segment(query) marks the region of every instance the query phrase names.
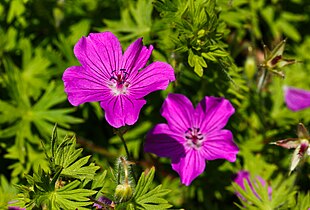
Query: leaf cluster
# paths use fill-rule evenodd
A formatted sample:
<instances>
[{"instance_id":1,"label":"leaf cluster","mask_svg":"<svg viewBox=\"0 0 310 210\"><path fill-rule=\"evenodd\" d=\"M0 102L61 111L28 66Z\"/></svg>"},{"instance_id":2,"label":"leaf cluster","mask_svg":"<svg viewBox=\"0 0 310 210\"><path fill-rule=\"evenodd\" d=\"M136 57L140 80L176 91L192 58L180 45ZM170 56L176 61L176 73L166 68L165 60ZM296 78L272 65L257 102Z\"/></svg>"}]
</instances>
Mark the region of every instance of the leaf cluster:
<instances>
[{"instance_id":1,"label":"leaf cluster","mask_svg":"<svg viewBox=\"0 0 310 210\"><path fill-rule=\"evenodd\" d=\"M162 185L159 185L154 188L150 187L152 186L155 172L155 168L154 167L149 170L147 174L145 173L147 172L142 173L135 188L135 191L132 197L128 202L124 203L122 203L116 206L116 209L125 209L129 210L142 209L167 209L173 206L167 202L169 201L163 198L166 195L171 191L167 189L162 189Z\"/></svg>"},{"instance_id":2,"label":"leaf cluster","mask_svg":"<svg viewBox=\"0 0 310 210\"><path fill-rule=\"evenodd\" d=\"M219 12L216 8L215 1L206 0L190 1L178 1L180 0L169 1L159 0L154 3L155 7L161 14L164 23L170 27L171 32L169 35L174 44L175 52L184 53L189 66L193 68L195 73L201 77L203 74L203 70L207 68L209 63L217 63L222 66L225 72L228 72L228 68L233 64L229 58L229 54L223 41L223 38L227 32L227 29L225 25L219 18Z\"/></svg>"},{"instance_id":3,"label":"leaf cluster","mask_svg":"<svg viewBox=\"0 0 310 210\"><path fill-rule=\"evenodd\" d=\"M242 205L236 204L240 209L298 209L300 205L306 207L310 204L309 201L309 197L304 195L303 193L297 193L296 188L292 187L294 182L295 176L291 176L287 178L285 178L280 175L274 179L269 190L267 185L263 186L261 182L257 179L251 178L252 186L246 181L244 181L245 190L235 183L232 184L238 194L239 192L239 199ZM305 208L299 208L302 209L307 209Z\"/></svg>"},{"instance_id":4,"label":"leaf cluster","mask_svg":"<svg viewBox=\"0 0 310 210\"><path fill-rule=\"evenodd\" d=\"M46 157L49 162L49 171L45 171L40 167L32 176L28 175L25 176L29 185L19 185L18 187L22 194L20 194L20 201L27 207L32 208L65 209L88 209L84 207L94 204L90 198L90 197L97 193L102 188L106 172L102 174L103 178L101 177L95 179L95 174L99 167L88 163L90 156L79 158L83 149L76 149L76 144L74 136L71 138L65 137L62 142L58 142L57 135L56 126L55 126L52 134L50 150L50 154L45 150Z\"/></svg>"}]
</instances>

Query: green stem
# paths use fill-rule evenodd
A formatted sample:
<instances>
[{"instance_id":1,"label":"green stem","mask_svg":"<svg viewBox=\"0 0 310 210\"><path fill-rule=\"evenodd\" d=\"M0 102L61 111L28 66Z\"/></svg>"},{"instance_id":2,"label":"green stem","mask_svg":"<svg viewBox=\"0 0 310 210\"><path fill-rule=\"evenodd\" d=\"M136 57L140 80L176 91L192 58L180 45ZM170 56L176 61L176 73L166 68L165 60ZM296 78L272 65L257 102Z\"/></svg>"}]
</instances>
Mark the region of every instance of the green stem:
<instances>
[{"instance_id":1,"label":"green stem","mask_svg":"<svg viewBox=\"0 0 310 210\"><path fill-rule=\"evenodd\" d=\"M118 136L119 136L122 142L125 149L126 153L128 159L131 160L131 158L127 145L123 136L123 134L118 132Z\"/></svg>"},{"instance_id":2,"label":"green stem","mask_svg":"<svg viewBox=\"0 0 310 210\"><path fill-rule=\"evenodd\" d=\"M133 159L130 154L125 140L123 136L123 132L120 131L120 130L116 130L118 131L116 132L119 137L121 140L125 149L128 160L133 160ZM131 168L132 175L135 181L135 183L137 183L137 179L133 168L133 165L130 165L130 170Z\"/></svg>"}]
</instances>

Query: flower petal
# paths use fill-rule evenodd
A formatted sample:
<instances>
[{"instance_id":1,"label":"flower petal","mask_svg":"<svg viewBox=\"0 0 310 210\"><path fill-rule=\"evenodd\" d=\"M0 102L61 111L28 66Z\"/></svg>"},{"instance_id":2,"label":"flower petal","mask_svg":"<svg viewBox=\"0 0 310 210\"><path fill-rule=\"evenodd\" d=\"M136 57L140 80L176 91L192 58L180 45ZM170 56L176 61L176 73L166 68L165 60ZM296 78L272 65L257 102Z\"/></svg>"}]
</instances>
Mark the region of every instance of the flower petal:
<instances>
[{"instance_id":1,"label":"flower petal","mask_svg":"<svg viewBox=\"0 0 310 210\"><path fill-rule=\"evenodd\" d=\"M112 94L105 100L101 101L100 105L105 111L105 117L108 123L112 126L116 128L118 128L127 125L133 125L138 119L140 110L146 102L144 99L136 99L132 98L127 95L123 95L113 96Z\"/></svg>"},{"instance_id":2,"label":"flower petal","mask_svg":"<svg viewBox=\"0 0 310 210\"><path fill-rule=\"evenodd\" d=\"M232 180L237 184L244 190L245 190L244 180L246 180L250 185L251 183L250 178L250 174L249 172L244 170L240 170L235 176L236 177Z\"/></svg>"},{"instance_id":3,"label":"flower petal","mask_svg":"<svg viewBox=\"0 0 310 210\"><path fill-rule=\"evenodd\" d=\"M162 62L154 62L141 71L137 72L135 76L131 78L132 82L130 88L131 94L134 94L136 98L141 98L150 93L157 90L162 90L166 89L170 82L175 80L174 70L173 69L169 64Z\"/></svg>"},{"instance_id":4,"label":"flower petal","mask_svg":"<svg viewBox=\"0 0 310 210\"><path fill-rule=\"evenodd\" d=\"M164 157L174 158L174 160L179 161L179 160L183 155L184 157L185 151L183 145L184 138L180 137L178 134L173 131L172 132L167 124L157 124L153 129L149 131L146 137L146 141L144 145L144 151L146 152L150 152L156 154L157 156Z\"/></svg>"},{"instance_id":5,"label":"flower petal","mask_svg":"<svg viewBox=\"0 0 310 210\"><path fill-rule=\"evenodd\" d=\"M186 151L186 156L181 158L180 161L176 162L172 160L172 168L176 171L177 171L180 177L182 183L188 186L192 183L191 182L203 172L205 168L205 160L196 150L192 149L188 149L187 153Z\"/></svg>"},{"instance_id":6,"label":"flower petal","mask_svg":"<svg viewBox=\"0 0 310 210\"><path fill-rule=\"evenodd\" d=\"M88 73L83 67L79 66L73 66L68 68L67 68L63 75L62 80L63 78L65 89L66 94L67 92L69 102L73 105L76 106L83 103L87 102L91 102L104 100L106 96L110 94L110 90L102 83L101 79Z\"/></svg>"},{"instance_id":7,"label":"flower petal","mask_svg":"<svg viewBox=\"0 0 310 210\"><path fill-rule=\"evenodd\" d=\"M130 80L132 75L135 75L138 71L139 69L143 68L146 64L151 54L153 49L152 45L149 46L149 50L146 46L143 46L142 39L143 38L139 38L128 47L125 52L123 56L122 61L121 68L126 70L129 74L129 80Z\"/></svg>"},{"instance_id":8,"label":"flower petal","mask_svg":"<svg viewBox=\"0 0 310 210\"><path fill-rule=\"evenodd\" d=\"M194 108L190 100L185 96L181 94L169 94L163 104L161 110L161 115L166 119L171 130L172 130L176 131L180 133L184 133L187 129L192 127L192 115L194 112Z\"/></svg>"},{"instance_id":9,"label":"flower petal","mask_svg":"<svg viewBox=\"0 0 310 210\"><path fill-rule=\"evenodd\" d=\"M228 130L218 130L207 134L206 139L203 143L202 147L201 148L201 155L207 160L223 159L227 159L228 161L233 162L236 160L236 156L239 150L236 144L234 143L232 133Z\"/></svg>"},{"instance_id":10,"label":"flower petal","mask_svg":"<svg viewBox=\"0 0 310 210\"><path fill-rule=\"evenodd\" d=\"M285 101L288 108L293 111L297 111L310 107L310 91L308 91L301 89L290 87L286 86L285 88L284 86Z\"/></svg>"},{"instance_id":11,"label":"flower petal","mask_svg":"<svg viewBox=\"0 0 310 210\"><path fill-rule=\"evenodd\" d=\"M292 156L290 168L290 172L288 173L290 173L296 168L300 161L303 157L304 156L300 155L300 153L301 145L298 145L296 149L294 151Z\"/></svg>"},{"instance_id":12,"label":"flower petal","mask_svg":"<svg viewBox=\"0 0 310 210\"><path fill-rule=\"evenodd\" d=\"M198 126L202 129L202 131L206 133L211 132L214 130L219 130L223 128L227 123L229 119L229 117L235 112L234 108L228 100L224 98L219 98L210 96L206 96L196 107L197 121Z\"/></svg>"},{"instance_id":13,"label":"flower petal","mask_svg":"<svg viewBox=\"0 0 310 210\"><path fill-rule=\"evenodd\" d=\"M86 71L91 72L89 73L106 80L108 80L111 78L111 71L120 69L120 63L122 56L122 51L121 46L117 38L110 32L105 32L101 33L92 33L87 37L82 37L74 47L74 53Z\"/></svg>"}]
</instances>

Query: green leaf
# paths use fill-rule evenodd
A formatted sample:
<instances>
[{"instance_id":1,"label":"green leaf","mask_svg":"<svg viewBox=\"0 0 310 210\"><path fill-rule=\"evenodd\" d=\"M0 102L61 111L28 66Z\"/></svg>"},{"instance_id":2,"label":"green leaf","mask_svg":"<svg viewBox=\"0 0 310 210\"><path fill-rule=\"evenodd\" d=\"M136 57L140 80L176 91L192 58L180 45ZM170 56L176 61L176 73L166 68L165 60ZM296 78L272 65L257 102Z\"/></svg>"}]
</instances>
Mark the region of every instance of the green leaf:
<instances>
[{"instance_id":1,"label":"green leaf","mask_svg":"<svg viewBox=\"0 0 310 210\"><path fill-rule=\"evenodd\" d=\"M141 177L140 177L136 187L135 192L132 198L134 202L137 209L167 209L171 207L173 206L167 202L167 200L163 198L166 195L171 191L166 189L161 189L162 186L160 185L150 190L150 187L153 181L155 170L153 166L148 173L149 174L142 173Z\"/></svg>"},{"instance_id":2,"label":"green leaf","mask_svg":"<svg viewBox=\"0 0 310 210\"><path fill-rule=\"evenodd\" d=\"M118 35L122 34L124 35L120 36L120 41L128 41L133 40L140 37L143 37L145 42L148 43L150 39L150 34L152 23L152 9L153 11L152 1L139 0L136 2L132 1L128 1L128 5L121 9L121 17L120 21L104 19L104 23L108 26L103 30L108 30Z\"/></svg>"},{"instance_id":3,"label":"green leaf","mask_svg":"<svg viewBox=\"0 0 310 210\"><path fill-rule=\"evenodd\" d=\"M64 176L75 178L83 180L84 179L93 179L96 171L101 167L97 166L96 166L92 164L88 165L85 165L88 163L90 156L88 156L78 159L82 152L82 149L76 149L76 141L75 137L70 138L66 137L57 147L53 161L54 161L55 166L61 166L63 169L61 174Z\"/></svg>"},{"instance_id":4,"label":"green leaf","mask_svg":"<svg viewBox=\"0 0 310 210\"><path fill-rule=\"evenodd\" d=\"M17 192L17 190L13 187L11 183L9 183L7 179L6 179L4 175L0 175L0 209L7 209L8 207L9 202L12 202L16 196Z\"/></svg>"},{"instance_id":5,"label":"green leaf","mask_svg":"<svg viewBox=\"0 0 310 210\"><path fill-rule=\"evenodd\" d=\"M295 210L308 209L310 205L310 195L309 191L306 195L300 192L298 194L296 205L293 210Z\"/></svg>"},{"instance_id":6,"label":"green leaf","mask_svg":"<svg viewBox=\"0 0 310 210\"><path fill-rule=\"evenodd\" d=\"M21 173L26 173L33 167L37 167L37 162L30 162L33 161L38 161L38 157L37 153L42 152L42 150L39 137L48 138L53 127L56 122L63 127L69 128L71 124L82 122L82 120L68 115L75 110L71 108L54 108L55 106L59 107L60 103L62 103L66 100L66 96L61 85L56 85L55 82L51 82L47 87L45 83L46 91L38 99L32 98L32 94L27 91L27 81L22 80L22 73L14 64L11 59L5 58L4 61L5 74L2 75L6 90L8 99L6 101L2 100L2 96L0 96L0 124L1 122L0 138L15 138L15 144L12 145L5 157L7 158L20 160L22 164L13 164L13 173L15 176ZM24 53L24 57L25 60L31 59L31 52ZM64 129L60 128L59 133L63 136L66 132ZM28 146L27 146L28 142L38 146L33 148ZM28 155L29 161L24 161ZM40 136L36 135L39 131ZM31 152L26 149L32 149Z\"/></svg>"},{"instance_id":7,"label":"green leaf","mask_svg":"<svg viewBox=\"0 0 310 210\"><path fill-rule=\"evenodd\" d=\"M107 173L106 169L105 171L104 171L100 174L95 176L95 177L92 183L91 189L93 189L102 188L104 185Z\"/></svg>"},{"instance_id":8,"label":"green leaf","mask_svg":"<svg viewBox=\"0 0 310 210\"><path fill-rule=\"evenodd\" d=\"M75 149L76 145L75 138L65 138L60 144L57 140L57 135L56 124L52 132L51 143L51 151L52 157L49 157L46 151L46 155L51 163L48 171L47 172L39 166L38 170L32 176L25 174L29 186L17 186L22 192L20 200L24 202L27 207L34 206L38 208L46 206L50 209L89 209L87 207L93 204L90 198L88 198L99 192L97 190L93 190L95 188L103 187L103 182L105 181L106 171L101 176L97 177L96 183L92 183L92 189L87 188L88 183L94 179L94 173L100 168L92 164L85 166L88 162L90 156L79 158L79 156L82 152L82 149ZM88 179L85 183L79 180Z\"/></svg>"},{"instance_id":9,"label":"green leaf","mask_svg":"<svg viewBox=\"0 0 310 210\"><path fill-rule=\"evenodd\" d=\"M7 18L7 23L11 23L12 22L14 18L18 18L20 16L25 12L25 8L24 4L22 0L13 0L10 5L10 7Z\"/></svg>"},{"instance_id":10,"label":"green leaf","mask_svg":"<svg viewBox=\"0 0 310 210\"><path fill-rule=\"evenodd\" d=\"M203 68L206 68L207 66L207 64L203 58L199 56L194 54L192 50L189 50L188 62L191 67L194 67L194 70L197 75L201 77L203 76Z\"/></svg>"}]
</instances>

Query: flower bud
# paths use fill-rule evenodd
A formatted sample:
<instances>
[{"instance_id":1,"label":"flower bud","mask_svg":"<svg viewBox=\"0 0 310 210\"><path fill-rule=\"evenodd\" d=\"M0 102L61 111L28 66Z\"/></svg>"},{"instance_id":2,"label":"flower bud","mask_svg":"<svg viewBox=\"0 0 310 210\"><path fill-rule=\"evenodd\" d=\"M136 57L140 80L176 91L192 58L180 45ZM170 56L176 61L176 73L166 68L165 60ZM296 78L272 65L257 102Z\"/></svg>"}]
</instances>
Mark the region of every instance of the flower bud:
<instances>
[{"instance_id":1,"label":"flower bud","mask_svg":"<svg viewBox=\"0 0 310 210\"><path fill-rule=\"evenodd\" d=\"M115 188L115 193L114 195L116 202L121 203L119 202L124 202L128 201L132 197L133 193L132 189L130 185L126 183L122 184L117 185L116 190Z\"/></svg>"},{"instance_id":2,"label":"flower bud","mask_svg":"<svg viewBox=\"0 0 310 210\"><path fill-rule=\"evenodd\" d=\"M121 203L130 200L133 194L133 189L129 180L130 176L130 172L128 167L133 163L129 161L127 161L124 157L120 157L118 160L117 166L118 170L117 175L118 173L118 185L116 186L114 196L116 204L117 203Z\"/></svg>"},{"instance_id":3,"label":"flower bud","mask_svg":"<svg viewBox=\"0 0 310 210\"><path fill-rule=\"evenodd\" d=\"M257 70L256 69L256 64L255 60L253 56L250 56L246 59L244 69L245 67L245 73L248 79L251 80L252 80Z\"/></svg>"}]
</instances>

